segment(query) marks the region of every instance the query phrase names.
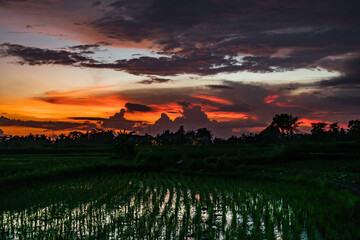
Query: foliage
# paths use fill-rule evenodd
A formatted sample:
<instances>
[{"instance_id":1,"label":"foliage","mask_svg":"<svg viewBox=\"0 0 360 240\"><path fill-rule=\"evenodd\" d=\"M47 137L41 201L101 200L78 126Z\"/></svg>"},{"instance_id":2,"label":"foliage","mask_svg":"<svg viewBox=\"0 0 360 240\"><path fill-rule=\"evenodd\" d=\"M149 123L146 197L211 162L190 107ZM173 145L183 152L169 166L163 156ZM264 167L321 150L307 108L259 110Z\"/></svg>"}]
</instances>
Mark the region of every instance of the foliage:
<instances>
[{"instance_id":1,"label":"foliage","mask_svg":"<svg viewBox=\"0 0 360 240\"><path fill-rule=\"evenodd\" d=\"M43 135L30 135L22 137L18 136L0 136L0 149L48 148L72 146L88 146L113 145L115 151L120 155L130 155L135 154L134 149L135 145L157 146L162 145L207 145L211 144L222 145L229 144L248 145L276 143L281 144L285 142L305 142L313 140L320 141L352 141L360 139L360 120L350 120L348 126L348 130L339 127L338 122L329 124L329 130L326 129L327 123L312 123L311 135L307 134L294 134L300 123L297 117L290 114L275 115L271 124L258 134L243 134L240 136L232 136L228 139L224 139L217 137L213 138L211 131L205 128L200 128L196 131L190 130L186 132L182 125L175 133L168 130L154 137L148 134L142 135L135 135L134 132L122 131L115 133L111 130L94 129L85 133L78 131L72 131L67 135L61 134L55 139L51 139Z\"/></svg>"},{"instance_id":2,"label":"foliage","mask_svg":"<svg viewBox=\"0 0 360 240\"><path fill-rule=\"evenodd\" d=\"M272 121L271 126L277 128L281 131L282 134L291 135L293 135L298 126L299 126L300 122L298 121L298 117L296 117L291 114L279 114L281 115L276 115L274 116Z\"/></svg>"}]
</instances>

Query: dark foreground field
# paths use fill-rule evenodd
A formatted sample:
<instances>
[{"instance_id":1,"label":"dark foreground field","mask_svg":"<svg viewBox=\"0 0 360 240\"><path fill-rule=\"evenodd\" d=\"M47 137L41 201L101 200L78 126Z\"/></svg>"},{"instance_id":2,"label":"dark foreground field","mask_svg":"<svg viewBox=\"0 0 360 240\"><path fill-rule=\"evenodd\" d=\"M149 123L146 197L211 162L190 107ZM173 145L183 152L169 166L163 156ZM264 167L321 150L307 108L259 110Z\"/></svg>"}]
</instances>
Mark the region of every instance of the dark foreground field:
<instances>
[{"instance_id":1,"label":"dark foreground field","mask_svg":"<svg viewBox=\"0 0 360 240\"><path fill-rule=\"evenodd\" d=\"M231 146L227 145L136 147L134 154L124 154L109 146L90 148L85 146L39 149L6 149L0 151L0 239L189 239L360 239L360 156L358 143L311 143L300 146L296 145Z\"/></svg>"}]
</instances>

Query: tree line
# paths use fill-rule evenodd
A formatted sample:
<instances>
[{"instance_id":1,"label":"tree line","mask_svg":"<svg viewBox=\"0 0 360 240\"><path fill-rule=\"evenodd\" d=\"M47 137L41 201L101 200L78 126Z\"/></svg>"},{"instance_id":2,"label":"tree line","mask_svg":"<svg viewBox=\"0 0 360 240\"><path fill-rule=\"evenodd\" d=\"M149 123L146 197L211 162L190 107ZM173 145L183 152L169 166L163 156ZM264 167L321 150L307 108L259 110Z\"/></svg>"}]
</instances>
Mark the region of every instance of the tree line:
<instances>
[{"instance_id":1,"label":"tree line","mask_svg":"<svg viewBox=\"0 0 360 240\"><path fill-rule=\"evenodd\" d=\"M6 147L37 146L44 146L95 145L112 145L120 146L121 151L125 151L123 148L128 144L151 145L192 145L215 144L241 144L264 143L275 143L287 141L360 141L360 120L353 120L349 121L347 129L340 128L338 122L329 124L324 122L312 123L311 126L310 134L303 133L297 134L299 125L302 124L297 117L290 114L280 114L274 116L270 125L265 128L264 130L257 134L250 133L239 136L233 136L227 139L214 137L211 131L206 128L200 128L196 131L192 130L186 131L182 125L177 131L173 132L166 130L162 133L154 136L148 134L142 135L135 135L134 132L121 131L116 133L112 130L94 129L85 133L78 131L73 131L68 134L61 134L54 139L49 138L45 135L36 135L30 134L27 136L4 136L0 137L0 147Z\"/></svg>"}]
</instances>

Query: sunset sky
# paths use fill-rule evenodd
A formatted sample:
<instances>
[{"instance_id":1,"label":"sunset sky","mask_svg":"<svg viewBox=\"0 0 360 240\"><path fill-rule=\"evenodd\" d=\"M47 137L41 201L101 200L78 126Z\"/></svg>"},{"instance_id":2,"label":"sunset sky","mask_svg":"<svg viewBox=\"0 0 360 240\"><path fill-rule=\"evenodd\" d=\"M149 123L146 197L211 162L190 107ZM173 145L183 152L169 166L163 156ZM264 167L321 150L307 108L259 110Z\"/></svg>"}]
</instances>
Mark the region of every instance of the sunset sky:
<instances>
[{"instance_id":1,"label":"sunset sky","mask_svg":"<svg viewBox=\"0 0 360 240\"><path fill-rule=\"evenodd\" d=\"M311 122L339 122L341 127L346 127L349 120L360 119L360 0L300 0L235 1L157 0L98 1L78 0L0 0L0 134L25 135L30 133L51 135L76 130L88 130L95 128L132 130L142 133L157 134L166 129L175 130L184 125L186 130L208 127L216 136L224 137L249 132L258 132L267 126L275 114L288 113L299 117L302 124L300 130L307 132Z\"/></svg>"}]
</instances>

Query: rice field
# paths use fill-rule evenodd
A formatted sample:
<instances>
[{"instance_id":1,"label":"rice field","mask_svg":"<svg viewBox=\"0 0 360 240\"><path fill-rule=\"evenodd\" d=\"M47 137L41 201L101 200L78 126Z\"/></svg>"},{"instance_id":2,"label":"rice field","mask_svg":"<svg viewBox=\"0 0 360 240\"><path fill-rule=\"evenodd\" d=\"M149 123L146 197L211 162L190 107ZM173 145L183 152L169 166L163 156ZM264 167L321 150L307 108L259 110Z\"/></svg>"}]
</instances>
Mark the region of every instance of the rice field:
<instances>
[{"instance_id":1,"label":"rice field","mask_svg":"<svg viewBox=\"0 0 360 240\"><path fill-rule=\"evenodd\" d=\"M0 239L190 239L255 239L277 240L324 239L315 222L308 213L296 205L292 205L291 201L276 194L272 194L244 181L233 179L199 176L189 176L154 173L128 173L124 174L105 174L58 182L30 188L25 187L0 200Z\"/></svg>"}]
</instances>

